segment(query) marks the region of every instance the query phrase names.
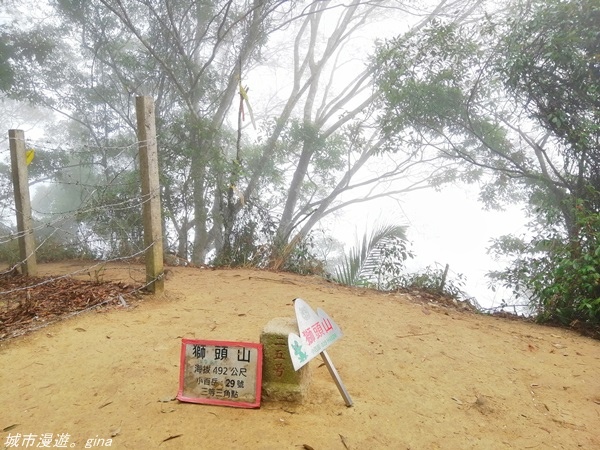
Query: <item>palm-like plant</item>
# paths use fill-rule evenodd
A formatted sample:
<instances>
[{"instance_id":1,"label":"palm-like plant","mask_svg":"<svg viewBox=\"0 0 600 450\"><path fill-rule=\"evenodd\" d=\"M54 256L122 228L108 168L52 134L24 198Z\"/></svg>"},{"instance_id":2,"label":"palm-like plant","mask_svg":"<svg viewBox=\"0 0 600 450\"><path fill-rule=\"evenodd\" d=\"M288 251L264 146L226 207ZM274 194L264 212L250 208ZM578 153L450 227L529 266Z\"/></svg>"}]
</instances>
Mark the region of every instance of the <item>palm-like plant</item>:
<instances>
[{"instance_id":1,"label":"palm-like plant","mask_svg":"<svg viewBox=\"0 0 600 450\"><path fill-rule=\"evenodd\" d=\"M389 278L397 277L404 261L412 255L406 248L406 226L387 224L377 224L371 231L364 234L362 240L345 255L340 265L334 269L334 278L341 284L357 286L373 286L380 288L389 282Z\"/></svg>"}]
</instances>

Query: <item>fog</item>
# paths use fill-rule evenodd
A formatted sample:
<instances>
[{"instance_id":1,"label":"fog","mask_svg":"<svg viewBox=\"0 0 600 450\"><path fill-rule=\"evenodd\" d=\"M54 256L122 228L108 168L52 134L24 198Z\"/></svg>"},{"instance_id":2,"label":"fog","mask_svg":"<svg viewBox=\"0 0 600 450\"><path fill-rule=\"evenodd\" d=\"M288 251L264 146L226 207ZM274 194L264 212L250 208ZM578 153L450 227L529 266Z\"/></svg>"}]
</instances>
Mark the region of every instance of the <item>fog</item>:
<instances>
[{"instance_id":1,"label":"fog","mask_svg":"<svg viewBox=\"0 0 600 450\"><path fill-rule=\"evenodd\" d=\"M504 234L521 234L524 230L524 218L518 205L503 211L484 211L477 199L477 189L473 186L443 185L439 191L429 188L352 205L323 219L321 227L349 248L373 223L382 221L406 225L415 258L407 262L408 271L419 271L428 266L435 267L449 265L451 276L464 275L466 280L463 290L485 307L493 307L508 299L508 293L490 291L484 275L487 271L500 268L502 264L492 260L486 251L491 239ZM339 52L326 67L327 76L323 76L316 95L322 103L316 102L314 107L334 110L326 124L334 122L372 94L368 83L360 87L359 94L336 110L335 96L352 86L353 80L367 66L376 41L396 36L426 17L431 8L423 5L407 8L382 9L360 26L355 34L340 46ZM263 51L261 60L243 69L242 82L248 89L249 99L257 119L258 129L251 127L248 119L244 122L243 135L245 146L251 145L266 131L260 127L278 116L292 89L293 37L302 24L300 20L273 33ZM318 30L319 36L313 49L318 56L328 41L328 29L338 25L340 5L323 15L323 26ZM370 194L376 196L383 195L387 192L408 190L412 183L407 174L377 186ZM5 115L14 115L19 128L25 128L29 137L42 138L37 123L41 119L32 114L28 122L5 108ZM225 120L231 130L235 130L238 112L236 97ZM429 181L424 172L414 175L423 189ZM375 116L366 118L356 115L374 130ZM351 195L360 196L352 190L339 198L341 202L351 200ZM299 102L295 107L295 117L301 117L303 105ZM227 149L228 155L233 154L233 149ZM289 166L288 179L293 168ZM447 6L453 2L440 2ZM428 2L435 6L439 2ZM228 62L226 57L220 63ZM479 3L474 1L464 5ZM390 2L397 7L399 3ZM391 162L395 156L389 156Z\"/></svg>"}]
</instances>

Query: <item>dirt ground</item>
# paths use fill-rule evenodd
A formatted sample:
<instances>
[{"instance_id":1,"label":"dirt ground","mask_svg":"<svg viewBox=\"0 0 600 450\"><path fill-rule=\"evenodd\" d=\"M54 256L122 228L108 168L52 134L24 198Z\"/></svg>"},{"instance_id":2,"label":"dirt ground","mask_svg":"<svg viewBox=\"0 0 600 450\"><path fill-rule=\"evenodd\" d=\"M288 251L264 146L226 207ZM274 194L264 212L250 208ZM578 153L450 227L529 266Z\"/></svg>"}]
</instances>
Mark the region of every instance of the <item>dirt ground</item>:
<instances>
[{"instance_id":1,"label":"dirt ground","mask_svg":"<svg viewBox=\"0 0 600 450\"><path fill-rule=\"evenodd\" d=\"M397 294L386 294L339 286L315 277L247 270L218 270L178 267L170 269L165 295L81 314L22 336L0 342L0 444L7 448L49 447L56 448L99 448L103 445L118 449L312 449L316 450L411 449L600 449L600 342L565 330L476 314ZM355 404L347 408L325 366L317 358L309 363L312 384L304 404L263 402L258 410L186 403L174 400L178 387L181 338L258 342L262 327L274 317L294 317L293 298L303 297L315 310L320 307L334 319L345 335L327 350ZM73 263L42 265L39 270L52 275L73 272ZM131 280L131 267L113 268L102 275L108 279Z\"/></svg>"}]
</instances>

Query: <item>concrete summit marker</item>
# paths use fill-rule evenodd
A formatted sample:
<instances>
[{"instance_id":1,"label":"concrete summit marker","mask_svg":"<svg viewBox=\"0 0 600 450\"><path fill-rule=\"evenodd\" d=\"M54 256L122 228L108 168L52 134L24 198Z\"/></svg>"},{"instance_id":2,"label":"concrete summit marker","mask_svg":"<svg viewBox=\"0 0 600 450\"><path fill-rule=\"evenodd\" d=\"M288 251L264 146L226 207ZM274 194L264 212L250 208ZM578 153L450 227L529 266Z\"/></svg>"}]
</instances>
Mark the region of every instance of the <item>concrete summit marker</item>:
<instances>
[{"instance_id":1,"label":"concrete summit marker","mask_svg":"<svg viewBox=\"0 0 600 450\"><path fill-rule=\"evenodd\" d=\"M260 342L263 346L263 356L262 401L281 401L299 403L303 402L308 394L311 377L308 364L295 371L288 349L288 334L293 333L298 333L297 323L294 317L277 317L272 319L264 326L260 336Z\"/></svg>"},{"instance_id":2,"label":"concrete summit marker","mask_svg":"<svg viewBox=\"0 0 600 450\"><path fill-rule=\"evenodd\" d=\"M288 347L293 364L294 370L298 370L319 354L320 354L345 402L346 406L350 407L353 403L340 378L329 356L325 350L342 336L341 329L322 309L318 308L316 314L312 309L303 299L295 298L294 304L300 337L292 332L288 336Z\"/></svg>"}]
</instances>

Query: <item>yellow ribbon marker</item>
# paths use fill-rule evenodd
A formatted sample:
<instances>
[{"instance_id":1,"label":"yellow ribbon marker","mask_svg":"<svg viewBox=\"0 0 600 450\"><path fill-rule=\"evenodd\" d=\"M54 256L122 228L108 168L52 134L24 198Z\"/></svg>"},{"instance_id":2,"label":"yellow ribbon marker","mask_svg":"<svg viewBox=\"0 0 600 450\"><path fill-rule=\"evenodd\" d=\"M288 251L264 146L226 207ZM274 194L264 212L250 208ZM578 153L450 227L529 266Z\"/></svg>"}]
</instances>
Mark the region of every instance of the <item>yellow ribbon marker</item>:
<instances>
[{"instance_id":1,"label":"yellow ribbon marker","mask_svg":"<svg viewBox=\"0 0 600 450\"><path fill-rule=\"evenodd\" d=\"M34 158L35 154L35 150L34 149L30 149L26 151L26 163L28 167Z\"/></svg>"},{"instance_id":2,"label":"yellow ribbon marker","mask_svg":"<svg viewBox=\"0 0 600 450\"><path fill-rule=\"evenodd\" d=\"M254 118L252 109L250 105L248 96L247 92L247 88L245 89L242 85L240 79L239 84L239 92L245 103L253 126L256 130L256 126ZM243 111L242 109L242 113L243 115Z\"/></svg>"}]
</instances>

